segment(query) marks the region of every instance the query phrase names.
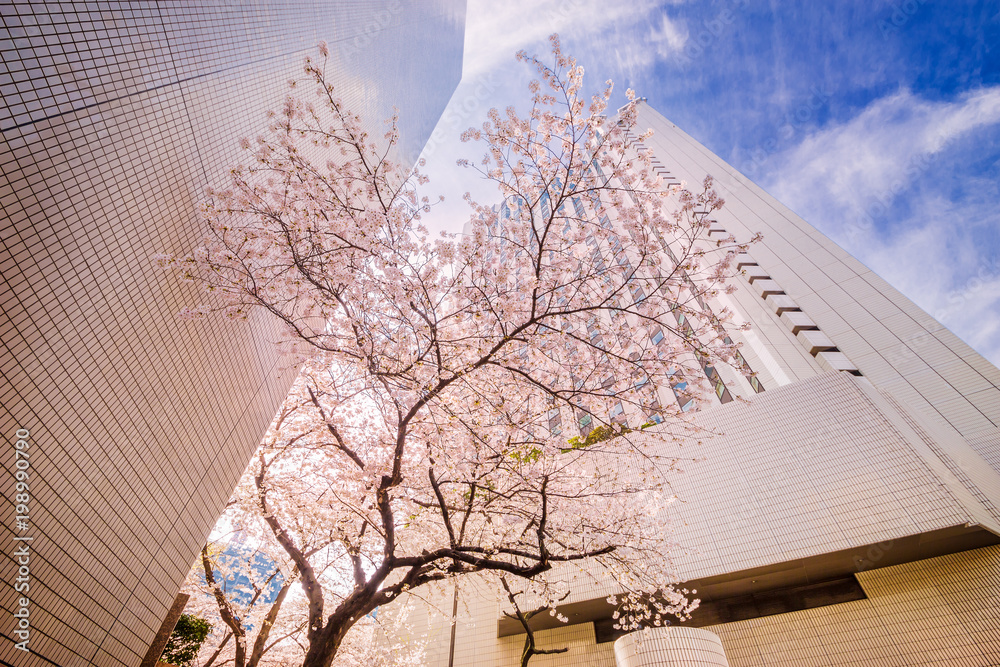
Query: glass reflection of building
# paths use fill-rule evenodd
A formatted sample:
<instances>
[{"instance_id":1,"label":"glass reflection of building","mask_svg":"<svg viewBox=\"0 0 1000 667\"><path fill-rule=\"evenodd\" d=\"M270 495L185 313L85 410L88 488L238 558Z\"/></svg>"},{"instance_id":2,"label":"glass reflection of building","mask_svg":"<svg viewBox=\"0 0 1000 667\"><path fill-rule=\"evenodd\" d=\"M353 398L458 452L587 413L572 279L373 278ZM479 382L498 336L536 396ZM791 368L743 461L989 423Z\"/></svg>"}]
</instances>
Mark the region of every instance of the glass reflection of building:
<instances>
[{"instance_id":1,"label":"glass reflection of building","mask_svg":"<svg viewBox=\"0 0 1000 667\"><path fill-rule=\"evenodd\" d=\"M684 354L683 363L672 367L667 381L656 387L643 372L636 372L633 398L622 400L612 398L586 406L553 406L548 413L548 429L557 435L586 437L596 428L620 424L634 428L663 423L664 413L685 412L731 402L735 391L740 396L758 394L765 390L765 384L741 352L737 351L734 366L740 369L735 378L724 378L708 357L696 358L693 353ZM626 318L632 329L629 343L616 353L635 359L642 353L654 353L662 359L668 354L670 339L662 326L642 324L637 318L626 315L625 311L639 306L647 297L653 281L639 259L623 240L626 233L619 223L616 212L602 203L595 193L571 197L555 214L566 222L556 227L563 236L569 235L575 221L588 221L607 230L608 238L601 243L591 234L586 241L589 264L597 274L625 279L622 293L615 299L616 315L591 316L586 325L586 333L578 332L596 349L608 349L604 331L622 322L613 318ZM672 329L694 339L696 330L690 319L696 313L706 323L720 330L723 326L718 316L719 306L708 304L703 290L681 266L676 251L685 252L656 231L657 250L667 257L684 285L684 306L673 301L671 313ZM521 201L511 197L493 208L494 215L487 229L492 248L487 254L488 259L496 258L502 266L521 252L503 230L514 221L529 219L536 214L547 220L552 213L549 192L543 191L529 213ZM691 385L693 378L712 392L698 398ZM574 333L574 325L567 320L562 323L564 333ZM566 298L557 291L552 297L560 304L566 304ZM600 166L595 163L588 168L601 172ZM465 226L464 233L472 233L470 223ZM668 175L667 183L676 184L676 180ZM553 188L560 188L561 181L557 178ZM727 334L724 341L732 343L732 338Z\"/></svg>"},{"instance_id":2,"label":"glass reflection of building","mask_svg":"<svg viewBox=\"0 0 1000 667\"><path fill-rule=\"evenodd\" d=\"M2 226L0 230L0 339L0 421L5 438L21 428L30 430L31 510L30 655L15 648L11 614L19 597L12 587L17 567L7 546L3 548L0 662L22 666L138 665L171 608L180 585L293 378L271 343L278 332L263 316L248 323L179 323L173 313L205 297L152 266L156 252L187 253L201 236L197 206L206 185L223 185L227 167L240 159L238 140L262 130L268 108L278 108L308 54L315 57L320 40L330 44L329 74L346 103L363 114L372 137L381 137L394 105L400 111L400 159L413 163L461 77L465 1L221 2L188 3L2 3L0 141ZM13 452L4 448L2 540L12 545Z\"/></svg>"},{"instance_id":3,"label":"glass reflection of building","mask_svg":"<svg viewBox=\"0 0 1000 667\"><path fill-rule=\"evenodd\" d=\"M266 609L276 600L286 580L279 567L272 558L252 546L245 540L234 538L226 542L212 544L213 577L225 596L244 617L250 616L255 610ZM203 585L206 578L197 565L194 569ZM245 626L248 631L253 630L253 622L246 622Z\"/></svg>"}]
</instances>

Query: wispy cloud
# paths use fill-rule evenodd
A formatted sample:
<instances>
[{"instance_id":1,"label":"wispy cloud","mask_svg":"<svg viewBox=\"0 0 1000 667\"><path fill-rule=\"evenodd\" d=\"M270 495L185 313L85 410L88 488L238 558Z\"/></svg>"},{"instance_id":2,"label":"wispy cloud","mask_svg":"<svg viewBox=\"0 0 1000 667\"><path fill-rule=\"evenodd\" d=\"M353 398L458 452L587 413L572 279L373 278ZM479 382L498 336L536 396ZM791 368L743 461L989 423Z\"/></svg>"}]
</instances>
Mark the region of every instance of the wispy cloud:
<instances>
[{"instance_id":1,"label":"wispy cloud","mask_svg":"<svg viewBox=\"0 0 1000 667\"><path fill-rule=\"evenodd\" d=\"M834 239L991 360L1000 363L1000 256L1000 213L976 193L996 187L975 182L982 177L974 163L977 157L995 161L995 139L1000 129L1000 86L972 91L953 101L926 100L906 90L876 100L852 119L811 134L794 147L775 156L763 186Z\"/></svg>"},{"instance_id":2,"label":"wispy cloud","mask_svg":"<svg viewBox=\"0 0 1000 667\"><path fill-rule=\"evenodd\" d=\"M807 137L797 146L778 157L774 186L780 189L782 201L808 201L819 183L833 198L838 210L856 217L870 214L876 203L885 206L924 172L930 160L952 142L980 128L1000 123L1000 86L973 92L954 102L935 102L922 99L905 90L875 101L849 122L826 129Z\"/></svg>"},{"instance_id":3,"label":"wispy cloud","mask_svg":"<svg viewBox=\"0 0 1000 667\"><path fill-rule=\"evenodd\" d=\"M688 39L688 29L685 20L672 17L662 8L644 17L640 17L636 24L618 25L599 36L596 50L603 50L614 55L617 68L630 83L639 80L658 62L674 62L681 56Z\"/></svg>"},{"instance_id":4,"label":"wispy cloud","mask_svg":"<svg viewBox=\"0 0 1000 667\"><path fill-rule=\"evenodd\" d=\"M920 213L902 221L907 231L889 236L872 235L867 248L854 248L853 252L880 275L996 365L1000 364L1000 259L995 245L991 248L976 242L975 227L1000 230L1000 214L983 209L980 202L965 204L942 197L923 196L916 202Z\"/></svg>"},{"instance_id":5,"label":"wispy cloud","mask_svg":"<svg viewBox=\"0 0 1000 667\"><path fill-rule=\"evenodd\" d=\"M659 27L653 27L650 36L650 40L655 47L658 56L665 59L674 56L682 51L688 39L688 31L685 25L670 17L665 13L661 13Z\"/></svg>"},{"instance_id":6,"label":"wispy cloud","mask_svg":"<svg viewBox=\"0 0 1000 667\"><path fill-rule=\"evenodd\" d=\"M659 4L653 0L632 0L628 2L610 3L603 0L556 0L540 1L516 0L500 3L489 0L470 0L468 7L468 21L466 30L464 75L475 77L510 62L514 53L523 48L535 47L545 41L551 33L571 34L578 40L602 34L610 27L624 21L630 24L643 21Z\"/></svg>"}]
</instances>

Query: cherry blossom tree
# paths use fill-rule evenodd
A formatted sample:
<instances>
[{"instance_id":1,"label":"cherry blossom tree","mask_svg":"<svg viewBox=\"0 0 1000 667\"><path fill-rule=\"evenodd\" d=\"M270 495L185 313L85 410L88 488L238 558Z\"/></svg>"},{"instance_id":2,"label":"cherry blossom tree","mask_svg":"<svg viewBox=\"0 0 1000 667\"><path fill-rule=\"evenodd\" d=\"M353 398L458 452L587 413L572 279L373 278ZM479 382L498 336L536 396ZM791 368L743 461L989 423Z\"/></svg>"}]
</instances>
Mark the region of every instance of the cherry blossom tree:
<instances>
[{"instance_id":1,"label":"cherry blossom tree","mask_svg":"<svg viewBox=\"0 0 1000 667\"><path fill-rule=\"evenodd\" d=\"M287 557L267 549L255 549L237 540L230 542L206 543L182 590L190 595L187 610L211 622L213 629L208 641L204 643L195 664L199 667L213 667L230 663L236 667L256 667L260 665L299 664L304 654L299 637L303 640L307 618L301 606L294 604L295 567L289 565ZM291 591L293 599L289 605L284 604Z\"/></svg>"},{"instance_id":2,"label":"cherry blossom tree","mask_svg":"<svg viewBox=\"0 0 1000 667\"><path fill-rule=\"evenodd\" d=\"M531 659L536 655L546 655L564 653L568 651L568 647L543 649L539 648L531 622L532 618L546 611L546 607L542 606L529 610L522 609L518 594L523 595L524 591L517 591L510 586L506 577L502 575L498 579L511 607L510 611L506 611L505 615L518 621L525 633L525 640L522 650L520 667L528 667Z\"/></svg>"},{"instance_id":3,"label":"cherry blossom tree","mask_svg":"<svg viewBox=\"0 0 1000 667\"><path fill-rule=\"evenodd\" d=\"M682 411L706 392L705 364L734 363L736 348L724 331L728 313L708 311L703 304L726 286L736 242L708 240L709 217L723 204L707 180L695 193L663 184L639 144L648 134L635 132L634 94L613 120L605 116L613 84L588 99L582 94L583 71L552 36L553 63L518 54L536 73L528 115L493 109L481 127L468 130L462 139L486 144L482 161L462 163L498 185L497 205L474 203L465 234L431 238L422 220L432 207L420 169L408 171L392 158L397 132L394 118L378 142L338 97L320 62L307 60L305 71L318 90L313 102L290 97L265 134L246 145L252 163L233 169L230 187L210 191L204 214L210 234L190 257L160 259L214 294L208 304L184 310L184 317L206 317L217 311L236 319L263 308L280 321L302 373L238 490L239 521L289 561L302 587L307 617L305 667L331 666L352 627L408 591L474 572L520 582L535 606L555 609L566 593L565 571L613 582L622 627L662 623L693 608L676 589L665 517L673 459L657 441L691 437L693 428ZM627 427L663 421L654 439L634 437Z\"/></svg>"},{"instance_id":4,"label":"cherry blossom tree","mask_svg":"<svg viewBox=\"0 0 1000 667\"><path fill-rule=\"evenodd\" d=\"M190 595L186 611L211 622L213 632L201 648L193 667L291 667L302 664L308 645L305 631L308 621L308 603L299 588L295 568L284 551L273 540L262 539L259 531L260 513L241 506L239 501L253 496L241 488L224 515L223 522L235 525L241 519L249 520L250 530L238 529L239 538L205 544L182 590ZM336 657L336 667L416 666L423 664L423 644L422 637L407 635L405 613L380 618L370 615L352 626ZM331 542L327 540L305 550L306 558L312 558ZM321 575L326 568L314 560L314 570Z\"/></svg>"}]
</instances>

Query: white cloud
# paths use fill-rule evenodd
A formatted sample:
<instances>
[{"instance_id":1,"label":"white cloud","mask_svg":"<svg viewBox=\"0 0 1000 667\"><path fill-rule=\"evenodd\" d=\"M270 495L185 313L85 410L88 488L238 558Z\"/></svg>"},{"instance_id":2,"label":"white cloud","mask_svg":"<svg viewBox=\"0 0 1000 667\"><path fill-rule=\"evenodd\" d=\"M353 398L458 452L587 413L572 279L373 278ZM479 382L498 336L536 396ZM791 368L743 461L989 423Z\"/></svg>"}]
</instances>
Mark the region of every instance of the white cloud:
<instances>
[{"instance_id":1,"label":"white cloud","mask_svg":"<svg viewBox=\"0 0 1000 667\"><path fill-rule=\"evenodd\" d=\"M514 52L544 43L550 34L571 35L578 39L603 33L608 27L620 22L640 22L657 7L655 0L631 0L612 4L602 0L511 0L501 3L490 0L470 0L468 5L465 46L464 75L473 77L513 61Z\"/></svg>"},{"instance_id":2,"label":"white cloud","mask_svg":"<svg viewBox=\"0 0 1000 667\"><path fill-rule=\"evenodd\" d=\"M672 19L665 13L660 13L658 22L651 20L648 26L630 26L626 34L618 30L611 34L603 36L602 49L614 54L618 70L622 72L628 80L638 80L644 71L659 61L675 60L681 55L688 38L688 31L683 22Z\"/></svg>"},{"instance_id":3,"label":"white cloud","mask_svg":"<svg viewBox=\"0 0 1000 667\"><path fill-rule=\"evenodd\" d=\"M905 91L877 100L849 122L823 130L806 138L796 147L777 157L775 175L770 178L777 198L788 203L813 201L818 187L838 212L856 218L886 206L926 170L932 158L952 142L979 128L1000 122L1000 86L974 92L955 102L935 102L924 100Z\"/></svg>"},{"instance_id":4,"label":"white cloud","mask_svg":"<svg viewBox=\"0 0 1000 667\"><path fill-rule=\"evenodd\" d=\"M873 239L868 249L854 252L875 271L993 363L1000 366L1000 260L988 252L983 252L959 229L952 232L956 238L943 245L941 220L973 219L1000 229L1000 215L979 210L977 205L964 206L945 200L921 199L922 217L904 232L887 239Z\"/></svg>"},{"instance_id":5,"label":"white cloud","mask_svg":"<svg viewBox=\"0 0 1000 667\"><path fill-rule=\"evenodd\" d=\"M441 193L447 199L427 216L427 226L433 230L459 231L468 216L468 208L461 198L467 190L479 201L488 202L497 198L495 187L485 182L471 170L457 168L454 164L457 157L478 158L483 151L481 146L460 143L458 136L466 127L482 124L490 107L505 108L512 103L524 114L529 100L526 85L532 71L515 60L514 54L521 49L544 56L548 51L547 37L558 32L567 41L571 39L606 52L621 47L636 55L620 70L632 73L653 63L658 51L684 47L682 32L665 16L655 20L658 3L654 0L631 0L627 3L608 3L597 0L568 0L492 2L485 0L470 0L467 15L463 77L421 155L428 161L425 171L431 178L429 193Z\"/></svg>"},{"instance_id":6,"label":"white cloud","mask_svg":"<svg viewBox=\"0 0 1000 667\"><path fill-rule=\"evenodd\" d=\"M960 195L950 198L950 188L927 186L931 180L942 183L957 179L974 179L976 174L947 172L941 165L957 157L960 165L974 156L960 154L1000 124L1000 86L974 91L954 101L930 101L904 91L877 100L849 121L823 129L770 160L764 186L779 199L840 244L996 364L1000 364L1000 269L995 241L991 248L980 243L984 235L997 239L1000 217L996 206Z\"/></svg>"},{"instance_id":7,"label":"white cloud","mask_svg":"<svg viewBox=\"0 0 1000 667\"><path fill-rule=\"evenodd\" d=\"M649 41L654 45L658 56L665 59L681 53L688 39L688 32L686 26L670 18L666 13L660 15L660 28L653 28Z\"/></svg>"}]
</instances>

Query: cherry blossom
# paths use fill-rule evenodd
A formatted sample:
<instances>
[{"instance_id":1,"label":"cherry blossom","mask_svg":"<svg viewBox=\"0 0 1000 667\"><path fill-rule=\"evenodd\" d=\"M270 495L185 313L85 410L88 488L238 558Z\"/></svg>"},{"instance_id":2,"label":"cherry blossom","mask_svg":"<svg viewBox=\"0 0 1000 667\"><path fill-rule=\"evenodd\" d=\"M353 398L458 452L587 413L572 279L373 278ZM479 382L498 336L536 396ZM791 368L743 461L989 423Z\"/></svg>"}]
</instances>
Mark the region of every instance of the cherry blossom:
<instances>
[{"instance_id":1,"label":"cherry blossom","mask_svg":"<svg viewBox=\"0 0 1000 667\"><path fill-rule=\"evenodd\" d=\"M475 203L464 234L431 239L422 219L432 205L420 167L408 171L391 157L398 133L394 117L384 137L371 137L360 117L345 107L319 62L307 60L305 72L316 87L315 100L289 97L265 134L246 143L250 162L232 170L230 186L210 191L203 211L210 234L190 256L157 260L207 289L206 303L185 309L183 317L243 317L263 308L281 322L302 372L237 490L230 512L301 588L304 666L328 666L345 649L351 629L396 599L474 572L494 579L523 610L558 609L572 577L589 577L605 585L623 628L662 624L697 604L677 589L666 516L677 453L668 443L698 436L685 411L708 395L703 364L735 363L736 346L726 335L728 312L707 310L706 301L726 290L734 255L746 246L707 238L711 214L724 204L708 180L695 192L664 184L641 145L650 133L635 131L635 93L613 119L605 116L613 83L586 99L582 69L552 36L552 65L522 52L517 56L535 71L528 114L494 109L462 138L486 146L481 160L460 162L498 185L497 202Z\"/></svg>"}]
</instances>

